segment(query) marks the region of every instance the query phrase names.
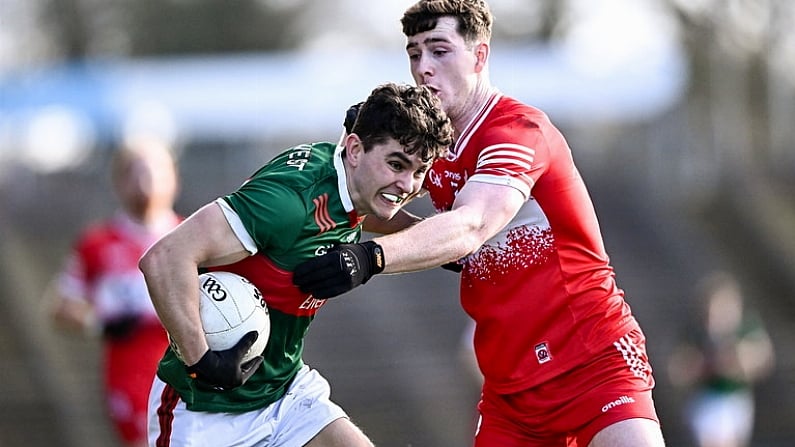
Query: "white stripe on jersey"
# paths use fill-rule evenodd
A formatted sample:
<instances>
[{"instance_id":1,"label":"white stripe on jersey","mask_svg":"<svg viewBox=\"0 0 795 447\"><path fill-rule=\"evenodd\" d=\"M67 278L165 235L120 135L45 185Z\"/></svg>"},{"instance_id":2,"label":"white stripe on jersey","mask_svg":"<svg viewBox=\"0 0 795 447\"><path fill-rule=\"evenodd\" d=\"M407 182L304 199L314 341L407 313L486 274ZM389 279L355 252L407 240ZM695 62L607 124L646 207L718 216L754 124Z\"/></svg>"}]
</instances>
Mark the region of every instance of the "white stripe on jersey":
<instances>
[{"instance_id":1,"label":"white stripe on jersey","mask_svg":"<svg viewBox=\"0 0 795 447\"><path fill-rule=\"evenodd\" d=\"M522 172L527 171L531 169L535 154L535 150L522 145L512 144L500 144L487 147L481 153L479 157L476 169L493 169L495 165L501 165L505 169L513 169ZM512 168L512 166L518 167L518 169Z\"/></svg>"}]
</instances>

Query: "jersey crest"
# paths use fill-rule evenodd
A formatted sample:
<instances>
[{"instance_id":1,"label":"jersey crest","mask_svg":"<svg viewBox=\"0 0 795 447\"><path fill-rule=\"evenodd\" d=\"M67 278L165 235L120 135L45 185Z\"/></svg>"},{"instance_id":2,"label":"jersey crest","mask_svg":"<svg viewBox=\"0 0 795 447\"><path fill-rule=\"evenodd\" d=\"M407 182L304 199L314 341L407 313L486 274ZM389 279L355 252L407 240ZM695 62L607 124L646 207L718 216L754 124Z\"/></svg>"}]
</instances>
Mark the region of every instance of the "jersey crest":
<instances>
[{"instance_id":1,"label":"jersey crest","mask_svg":"<svg viewBox=\"0 0 795 447\"><path fill-rule=\"evenodd\" d=\"M328 206L328 194L325 193L313 199L313 204L315 205L314 220L319 229L318 235L319 234L332 230L337 226L336 222L330 217Z\"/></svg>"}]
</instances>

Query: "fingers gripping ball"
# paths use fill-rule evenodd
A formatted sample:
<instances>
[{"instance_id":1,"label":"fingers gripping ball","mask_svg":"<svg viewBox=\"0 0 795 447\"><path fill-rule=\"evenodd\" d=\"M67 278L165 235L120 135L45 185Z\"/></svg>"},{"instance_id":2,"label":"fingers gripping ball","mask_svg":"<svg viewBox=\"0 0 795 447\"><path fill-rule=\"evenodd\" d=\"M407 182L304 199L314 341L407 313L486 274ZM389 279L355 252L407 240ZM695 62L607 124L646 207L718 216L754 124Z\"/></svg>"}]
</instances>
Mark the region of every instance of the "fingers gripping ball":
<instances>
[{"instance_id":1,"label":"fingers gripping ball","mask_svg":"<svg viewBox=\"0 0 795 447\"><path fill-rule=\"evenodd\" d=\"M229 272L211 272L199 275L200 301L200 314L207 343L211 351L224 351L232 348L249 332L257 332L258 336L247 352L242 357L243 364L264 352L270 333L270 321L267 305L261 292L246 278ZM172 342L172 347L179 358L182 359L176 344Z\"/></svg>"}]
</instances>

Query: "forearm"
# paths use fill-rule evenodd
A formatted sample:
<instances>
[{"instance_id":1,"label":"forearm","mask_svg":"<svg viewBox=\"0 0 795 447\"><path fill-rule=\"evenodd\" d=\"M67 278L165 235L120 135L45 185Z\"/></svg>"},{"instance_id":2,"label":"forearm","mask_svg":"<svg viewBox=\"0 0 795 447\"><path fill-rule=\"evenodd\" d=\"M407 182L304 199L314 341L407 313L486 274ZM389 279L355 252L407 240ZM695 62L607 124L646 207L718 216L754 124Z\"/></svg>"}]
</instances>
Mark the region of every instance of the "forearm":
<instances>
[{"instance_id":1,"label":"forearm","mask_svg":"<svg viewBox=\"0 0 795 447\"><path fill-rule=\"evenodd\" d=\"M149 293L158 316L165 328L180 348L181 353L185 363L189 365L197 362L208 348L202 328L199 310L199 290L197 276L197 263L175 257L166 256L167 251L155 246L141 260L140 267L145 276Z\"/></svg>"},{"instance_id":2,"label":"forearm","mask_svg":"<svg viewBox=\"0 0 795 447\"><path fill-rule=\"evenodd\" d=\"M383 273L397 273L430 269L461 258L477 250L488 237L482 230L483 228L476 219L470 217L463 210L443 213L417 223L411 227L397 233L378 237L373 240L383 248L386 265Z\"/></svg>"},{"instance_id":3,"label":"forearm","mask_svg":"<svg viewBox=\"0 0 795 447\"><path fill-rule=\"evenodd\" d=\"M510 222L525 200L521 192L511 187L476 183L459 191L453 210L435 215L396 233L377 237L371 241L355 244L342 244L327 253L306 261L297 266L293 273L293 282L302 292L311 293L319 298L330 298L339 295L367 282L374 274L407 272L433 268L458 260L476 251Z\"/></svg>"},{"instance_id":4,"label":"forearm","mask_svg":"<svg viewBox=\"0 0 795 447\"><path fill-rule=\"evenodd\" d=\"M462 258L476 251L510 222L524 203L525 198L519 190L511 187L474 182L469 182L458 194L452 210L427 218L404 230L394 234L375 238L375 242L382 246L386 265L383 273L398 273L433 268Z\"/></svg>"}]
</instances>

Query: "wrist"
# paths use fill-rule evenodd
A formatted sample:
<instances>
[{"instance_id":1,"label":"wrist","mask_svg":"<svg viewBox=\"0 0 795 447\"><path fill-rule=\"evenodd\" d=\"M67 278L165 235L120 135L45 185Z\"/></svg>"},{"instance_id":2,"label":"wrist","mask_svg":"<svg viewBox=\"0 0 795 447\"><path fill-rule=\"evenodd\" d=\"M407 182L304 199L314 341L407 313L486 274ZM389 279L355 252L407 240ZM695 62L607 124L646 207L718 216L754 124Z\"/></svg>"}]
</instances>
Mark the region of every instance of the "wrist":
<instances>
[{"instance_id":1,"label":"wrist","mask_svg":"<svg viewBox=\"0 0 795 447\"><path fill-rule=\"evenodd\" d=\"M191 366L196 364L211 350L207 344L203 334L200 337L194 339L197 341L189 344L178 344L172 337L171 341L173 345L176 345L175 349L178 351L178 355L186 366Z\"/></svg>"},{"instance_id":2,"label":"wrist","mask_svg":"<svg viewBox=\"0 0 795 447\"><path fill-rule=\"evenodd\" d=\"M373 241L367 241L362 243L366 250L370 264L372 274L377 274L383 272L385 268L385 259L383 249L380 244Z\"/></svg>"},{"instance_id":3,"label":"wrist","mask_svg":"<svg viewBox=\"0 0 795 447\"><path fill-rule=\"evenodd\" d=\"M197 356L184 357L185 361L185 364L189 366L189 367L193 367L197 365L201 360L204 356L205 356L210 352L209 348Z\"/></svg>"}]
</instances>

